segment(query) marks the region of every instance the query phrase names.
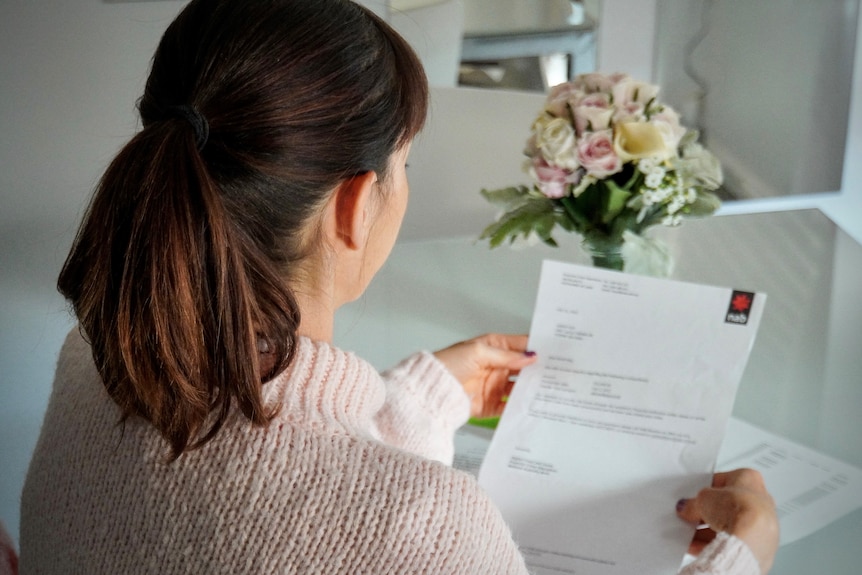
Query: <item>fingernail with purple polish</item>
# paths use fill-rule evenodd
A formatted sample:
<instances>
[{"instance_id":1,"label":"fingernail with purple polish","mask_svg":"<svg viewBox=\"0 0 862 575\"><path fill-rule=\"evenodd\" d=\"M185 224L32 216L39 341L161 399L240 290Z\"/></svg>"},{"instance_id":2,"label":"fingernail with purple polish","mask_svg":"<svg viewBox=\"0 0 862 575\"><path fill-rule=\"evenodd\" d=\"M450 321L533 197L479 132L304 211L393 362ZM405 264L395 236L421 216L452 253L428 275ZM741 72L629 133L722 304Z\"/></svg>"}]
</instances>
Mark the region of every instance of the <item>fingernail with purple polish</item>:
<instances>
[{"instance_id":1,"label":"fingernail with purple polish","mask_svg":"<svg viewBox=\"0 0 862 575\"><path fill-rule=\"evenodd\" d=\"M688 500L686 499L681 499L677 502L676 506L676 510L677 512L681 512L685 506Z\"/></svg>"},{"instance_id":2,"label":"fingernail with purple polish","mask_svg":"<svg viewBox=\"0 0 862 575\"><path fill-rule=\"evenodd\" d=\"M524 355L528 357L532 357L536 356L536 352L534 351L526 351L525 350Z\"/></svg>"}]
</instances>

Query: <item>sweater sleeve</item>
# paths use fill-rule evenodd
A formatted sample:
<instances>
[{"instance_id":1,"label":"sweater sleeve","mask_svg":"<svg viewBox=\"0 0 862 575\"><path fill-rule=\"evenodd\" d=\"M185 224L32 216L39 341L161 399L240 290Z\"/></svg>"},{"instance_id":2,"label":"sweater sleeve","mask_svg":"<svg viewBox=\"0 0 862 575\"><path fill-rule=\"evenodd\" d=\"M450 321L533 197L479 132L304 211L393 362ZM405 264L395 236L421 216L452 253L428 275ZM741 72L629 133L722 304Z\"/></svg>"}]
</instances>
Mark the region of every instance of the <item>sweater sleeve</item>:
<instances>
[{"instance_id":1,"label":"sweater sleeve","mask_svg":"<svg viewBox=\"0 0 862 575\"><path fill-rule=\"evenodd\" d=\"M681 569L679 575L761 575L759 564L748 546L740 539L730 534L723 532L719 532L716 537L700 554L696 559Z\"/></svg>"},{"instance_id":2,"label":"sweater sleeve","mask_svg":"<svg viewBox=\"0 0 862 575\"><path fill-rule=\"evenodd\" d=\"M469 414L469 399L457 379L431 353L423 351L413 355L382 374L386 389L386 398L383 407L375 416L375 434L378 439L388 444L451 466L454 455L453 437L456 430L467 421Z\"/></svg>"}]
</instances>

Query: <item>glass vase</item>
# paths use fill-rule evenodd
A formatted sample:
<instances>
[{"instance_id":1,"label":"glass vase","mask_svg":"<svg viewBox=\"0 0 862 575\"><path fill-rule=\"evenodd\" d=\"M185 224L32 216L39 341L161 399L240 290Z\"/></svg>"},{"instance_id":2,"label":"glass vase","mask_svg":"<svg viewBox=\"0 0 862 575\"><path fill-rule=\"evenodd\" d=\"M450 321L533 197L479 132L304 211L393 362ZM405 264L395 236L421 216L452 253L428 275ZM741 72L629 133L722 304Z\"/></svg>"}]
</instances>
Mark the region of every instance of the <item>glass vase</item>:
<instances>
[{"instance_id":1,"label":"glass vase","mask_svg":"<svg viewBox=\"0 0 862 575\"><path fill-rule=\"evenodd\" d=\"M584 238L582 244L582 248L590 257L594 267L623 271L625 263L623 252L623 239L596 235L592 235Z\"/></svg>"},{"instance_id":2,"label":"glass vase","mask_svg":"<svg viewBox=\"0 0 862 575\"><path fill-rule=\"evenodd\" d=\"M667 245L659 239L655 239L627 230L620 238L598 235L587 235L582 242L582 248L590 256L593 266L635 274L661 278L671 277L674 267L674 259Z\"/></svg>"}]
</instances>

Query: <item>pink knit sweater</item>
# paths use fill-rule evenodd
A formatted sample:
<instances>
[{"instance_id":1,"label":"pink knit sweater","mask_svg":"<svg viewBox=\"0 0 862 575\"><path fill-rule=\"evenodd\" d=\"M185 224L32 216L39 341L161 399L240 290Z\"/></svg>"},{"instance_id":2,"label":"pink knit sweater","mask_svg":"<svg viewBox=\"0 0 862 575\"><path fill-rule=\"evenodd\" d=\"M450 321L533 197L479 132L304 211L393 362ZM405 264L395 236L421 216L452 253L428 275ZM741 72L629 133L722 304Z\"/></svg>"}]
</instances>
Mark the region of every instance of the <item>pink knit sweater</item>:
<instances>
[{"instance_id":1,"label":"pink knit sweater","mask_svg":"<svg viewBox=\"0 0 862 575\"><path fill-rule=\"evenodd\" d=\"M267 428L253 427L236 412L212 442L172 463L165 463L166 444L148 423L136 419L118 426L119 409L106 394L93 365L88 345L73 331L61 351L53 393L22 496L20 573L159 574L187 573L466 574L527 573L526 567L500 514L470 475L451 469L453 431L467 419L469 405L460 385L430 353L418 353L381 376L366 362L326 344L301 338L292 368L265 386L267 403L283 405L277 417ZM737 538L721 536L690 569L692 573L759 573L749 550Z\"/></svg>"}]
</instances>

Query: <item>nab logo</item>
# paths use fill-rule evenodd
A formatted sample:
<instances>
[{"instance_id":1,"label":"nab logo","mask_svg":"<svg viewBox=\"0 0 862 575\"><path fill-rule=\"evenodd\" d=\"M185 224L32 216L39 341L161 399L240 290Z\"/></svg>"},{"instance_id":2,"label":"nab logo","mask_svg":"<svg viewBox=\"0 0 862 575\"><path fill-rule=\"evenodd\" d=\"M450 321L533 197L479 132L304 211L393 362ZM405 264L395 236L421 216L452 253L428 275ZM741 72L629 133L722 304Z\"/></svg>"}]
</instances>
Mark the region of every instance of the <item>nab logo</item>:
<instances>
[{"instance_id":1,"label":"nab logo","mask_svg":"<svg viewBox=\"0 0 862 575\"><path fill-rule=\"evenodd\" d=\"M756 294L748 292L733 290L725 322L741 325L747 324L752 305Z\"/></svg>"}]
</instances>

